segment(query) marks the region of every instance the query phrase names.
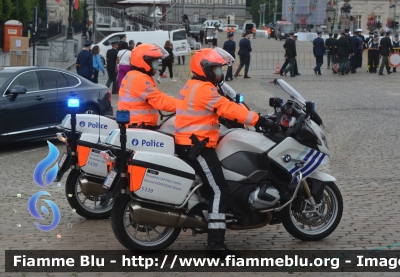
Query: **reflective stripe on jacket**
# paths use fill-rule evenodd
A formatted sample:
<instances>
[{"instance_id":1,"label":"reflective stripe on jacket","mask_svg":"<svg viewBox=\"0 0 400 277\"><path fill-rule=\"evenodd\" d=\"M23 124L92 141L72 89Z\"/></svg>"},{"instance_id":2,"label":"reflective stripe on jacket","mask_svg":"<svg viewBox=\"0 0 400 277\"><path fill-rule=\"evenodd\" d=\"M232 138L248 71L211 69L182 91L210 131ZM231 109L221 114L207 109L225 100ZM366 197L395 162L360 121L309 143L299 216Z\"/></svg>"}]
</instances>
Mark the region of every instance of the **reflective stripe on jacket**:
<instances>
[{"instance_id":1,"label":"reflective stripe on jacket","mask_svg":"<svg viewBox=\"0 0 400 277\"><path fill-rule=\"evenodd\" d=\"M158 110L162 110L170 112L175 112L176 108L176 100L172 97L165 94L157 88L153 78L136 70L130 70L122 80L119 92L118 109L130 110L130 124L139 124L144 123L145 125L156 126L158 121Z\"/></svg>"},{"instance_id":2,"label":"reflective stripe on jacket","mask_svg":"<svg viewBox=\"0 0 400 277\"><path fill-rule=\"evenodd\" d=\"M219 136L219 123L218 118L219 116L245 124L253 126L257 123L259 117L257 113L248 110L244 107L237 104L220 95L214 85L209 82L204 82L197 80L189 80L180 92L176 102L175 137L175 143L182 145L192 145L190 137L194 133L200 141L208 137L209 141L206 147L216 147Z\"/></svg>"}]
</instances>

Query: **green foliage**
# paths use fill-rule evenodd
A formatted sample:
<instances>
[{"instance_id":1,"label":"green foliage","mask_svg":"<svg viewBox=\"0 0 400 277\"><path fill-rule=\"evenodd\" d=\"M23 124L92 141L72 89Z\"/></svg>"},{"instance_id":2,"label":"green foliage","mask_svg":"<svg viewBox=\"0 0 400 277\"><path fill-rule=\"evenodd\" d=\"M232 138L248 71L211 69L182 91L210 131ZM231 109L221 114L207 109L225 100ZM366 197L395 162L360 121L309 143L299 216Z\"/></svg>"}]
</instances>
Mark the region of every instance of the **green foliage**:
<instances>
[{"instance_id":1,"label":"green foliage","mask_svg":"<svg viewBox=\"0 0 400 277\"><path fill-rule=\"evenodd\" d=\"M4 22L9 20L12 12L13 10L13 4L12 0L0 0L1 5L0 16L0 21Z\"/></svg>"},{"instance_id":2,"label":"green foliage","mask_svg":"<svg viewBox=\"0 0 400 277\"><path fill-rule=\"evenodd\" d=\"M83 21L84 15L84 3L83 1L79 1L79 3L78 10L73 9L73 13L72 15L73 19L73 23L79 23Z\"/></svg>"}]
</instances>

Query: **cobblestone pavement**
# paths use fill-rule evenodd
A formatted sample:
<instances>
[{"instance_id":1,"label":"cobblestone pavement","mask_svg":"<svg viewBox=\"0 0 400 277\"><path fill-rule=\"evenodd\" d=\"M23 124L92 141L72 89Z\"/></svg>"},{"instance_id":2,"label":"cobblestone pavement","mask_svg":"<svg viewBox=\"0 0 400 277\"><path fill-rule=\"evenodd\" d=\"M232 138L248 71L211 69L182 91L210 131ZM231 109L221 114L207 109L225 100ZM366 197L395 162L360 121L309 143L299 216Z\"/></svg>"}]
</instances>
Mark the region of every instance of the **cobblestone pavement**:
<instances>
[{"instance_id":1,"label":"cobblestone pavement","mask_svg":"<svg viewBox=\"0 0 400 277\"><path fill-rule=\"evenodd\" d=\"M360 69L358 73L344 76L337 76L324 69L321 76L315 76L312 70L300 70L301 76L295 78L283 77L308 100L314 100L326 128L328 141L332 154L331 163L320 170L335 176L344 199L344 211L342 221L336 230L326 239L316 242L302 242L290 236L281 225L267 226L261 229L241 231L227 231L226 242L230 248L238 250L263 249L274 250L325 250L390 249L399 250L400 234L398 224L400 217L399 211L400 182L398 178L398 161L400 157L400 149L398 145L400 118L399 106L400 98L398 73L382 76L366 73L366 69ZM67 174L63 178L61 188L54 184L48 191L52 194L49 198L57 204L61 212L61 223L53 230L47 233L38 231L27 209L27 202L31 195L39 190L32 178L34 168L47 154L47 147L45 139L27 142L10 144L2 147L0 151L0 184L2 188L0 195L0 249L0 269L4 272L4 249L111 250L120 250L124 249L115 238L111 228L110 220L87 220L74 213L69 206L65 197L64 186ZM238 78L229 83L236 90L245 94L245 100L252 109L261 112L271 112L268 102L269 94L260 87L258 79L264 76L274 78L273 70L264 72L249 72L251 79ZM174 250L189 249L203 249L207 235L192 236L183 232L170 248ZM197 273L149 273L144 276L265 276L265 273L232 273L223 274ZM251 41L255 50L269 49L278 51L282 49L283 42L258 38ZM158 86L167 93L175 96L188 78L179 74L177 83L171 83L166 79ZM100 274L82 273L55 273L50 276L134 276L134 273L104 273ZM337 273L268 273L268 276L337 276ZM398 276L398 273L346 273L339 276ZM0 276L46 276L38 273L15 274L0 272ZM313 45L309 42L298 42L298 49L310 50ZM55 144L62 154L64 146L53 138L49 140ZM117 96L113 94L113 104L116 111ZM106 82L104 75L100 82ZM69 223L73 223L72 228L68 228ZM224 40L220 37L221 46Z\"/></svg>"}]
</instances>

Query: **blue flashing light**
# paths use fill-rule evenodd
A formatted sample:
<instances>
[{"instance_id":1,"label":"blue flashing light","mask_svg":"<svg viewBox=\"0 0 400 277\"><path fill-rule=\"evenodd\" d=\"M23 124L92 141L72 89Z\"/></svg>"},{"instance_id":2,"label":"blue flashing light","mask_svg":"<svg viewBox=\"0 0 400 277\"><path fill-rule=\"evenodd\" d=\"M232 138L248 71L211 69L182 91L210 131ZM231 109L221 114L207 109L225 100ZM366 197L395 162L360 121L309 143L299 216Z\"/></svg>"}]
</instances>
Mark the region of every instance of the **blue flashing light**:
<instances>
[{"instance_id":1,"label":"blue flashing light","mask_svg":"<svg viewBox=\"0 0 400 277\"><path fill-rule=\"evenodd\" d=\"M312 111L315 111L315 103L313 100L311 103Z\"/></svg>"},{"instance_id":2,"label":"blue flashing light","mask_svg":"<svg viewBox=\"0 0 400 277\"><path fill-rule=\"evenodd\" d=\"M277 98L279 102L281 107L284 105L284 102L282 98Z\"/></svg>"},{"instance_id":3,"label":"blue flashing light","mask_svg":"<svg viewBox=\"0 0 400 277\"><path fill-rule=\"evenodd\" d=\"M239 105L240 104L244 102L244 95L242 94L237 94L236 97L236 101Z\"/></svg>"},{"instance_id":4,"label":"blue flashing light","mask_svg":"<svg viewBox=\"0 0 400 277\"><path fill-rule=\"evenodd\" d=\"M68 107L71 108L79 108L80 104L80 103L79 99L75 98L69 98L68 101Z\"/></svg>"},{"instance_id":5,"label":"blue flashing light","mask_svg":"<svg viewBox=\"0 0 400 277\"><path fill-rule=\"evenodd\" d=\"M118 110L116 113L116 122L119 124L126 124L130 123L130 112L127 110Z\"/></svg>"}]
</instances>

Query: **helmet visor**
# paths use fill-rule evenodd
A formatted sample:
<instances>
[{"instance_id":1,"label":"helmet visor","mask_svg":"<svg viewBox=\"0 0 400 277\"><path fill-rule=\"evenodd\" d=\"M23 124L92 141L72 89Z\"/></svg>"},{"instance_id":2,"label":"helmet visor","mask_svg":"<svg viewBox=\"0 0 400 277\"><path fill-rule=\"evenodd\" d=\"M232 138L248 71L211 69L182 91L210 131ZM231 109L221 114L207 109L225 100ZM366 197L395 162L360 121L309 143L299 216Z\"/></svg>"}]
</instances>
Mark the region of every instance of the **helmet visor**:
<instances>
[{"instance_id":1,"label":"helmet visor","mask_svg":"<svg viewBox=\"0 0 400 277\"><path fill-rule=\"evenodd\" d=\"M169 54L164 48L159 45L155 43L153 43L151 47L148 47L148 48L143 55L143 58L146 59L163 59L169 56Z\"/></svg>"},{"instance_id":2,"label":"helmet visor","mask_svg":"<svg viewBox=\"0 0 400 277\"><path fill-rule=\"evenodd\" d=\"M217 47L213 49L215 51L210 51L204 59L208 60L209 61L211 66L218 66L229 65L233 63L234 62L234 58L226 51L221 48Z\"/></svg>"}]
</instances>

